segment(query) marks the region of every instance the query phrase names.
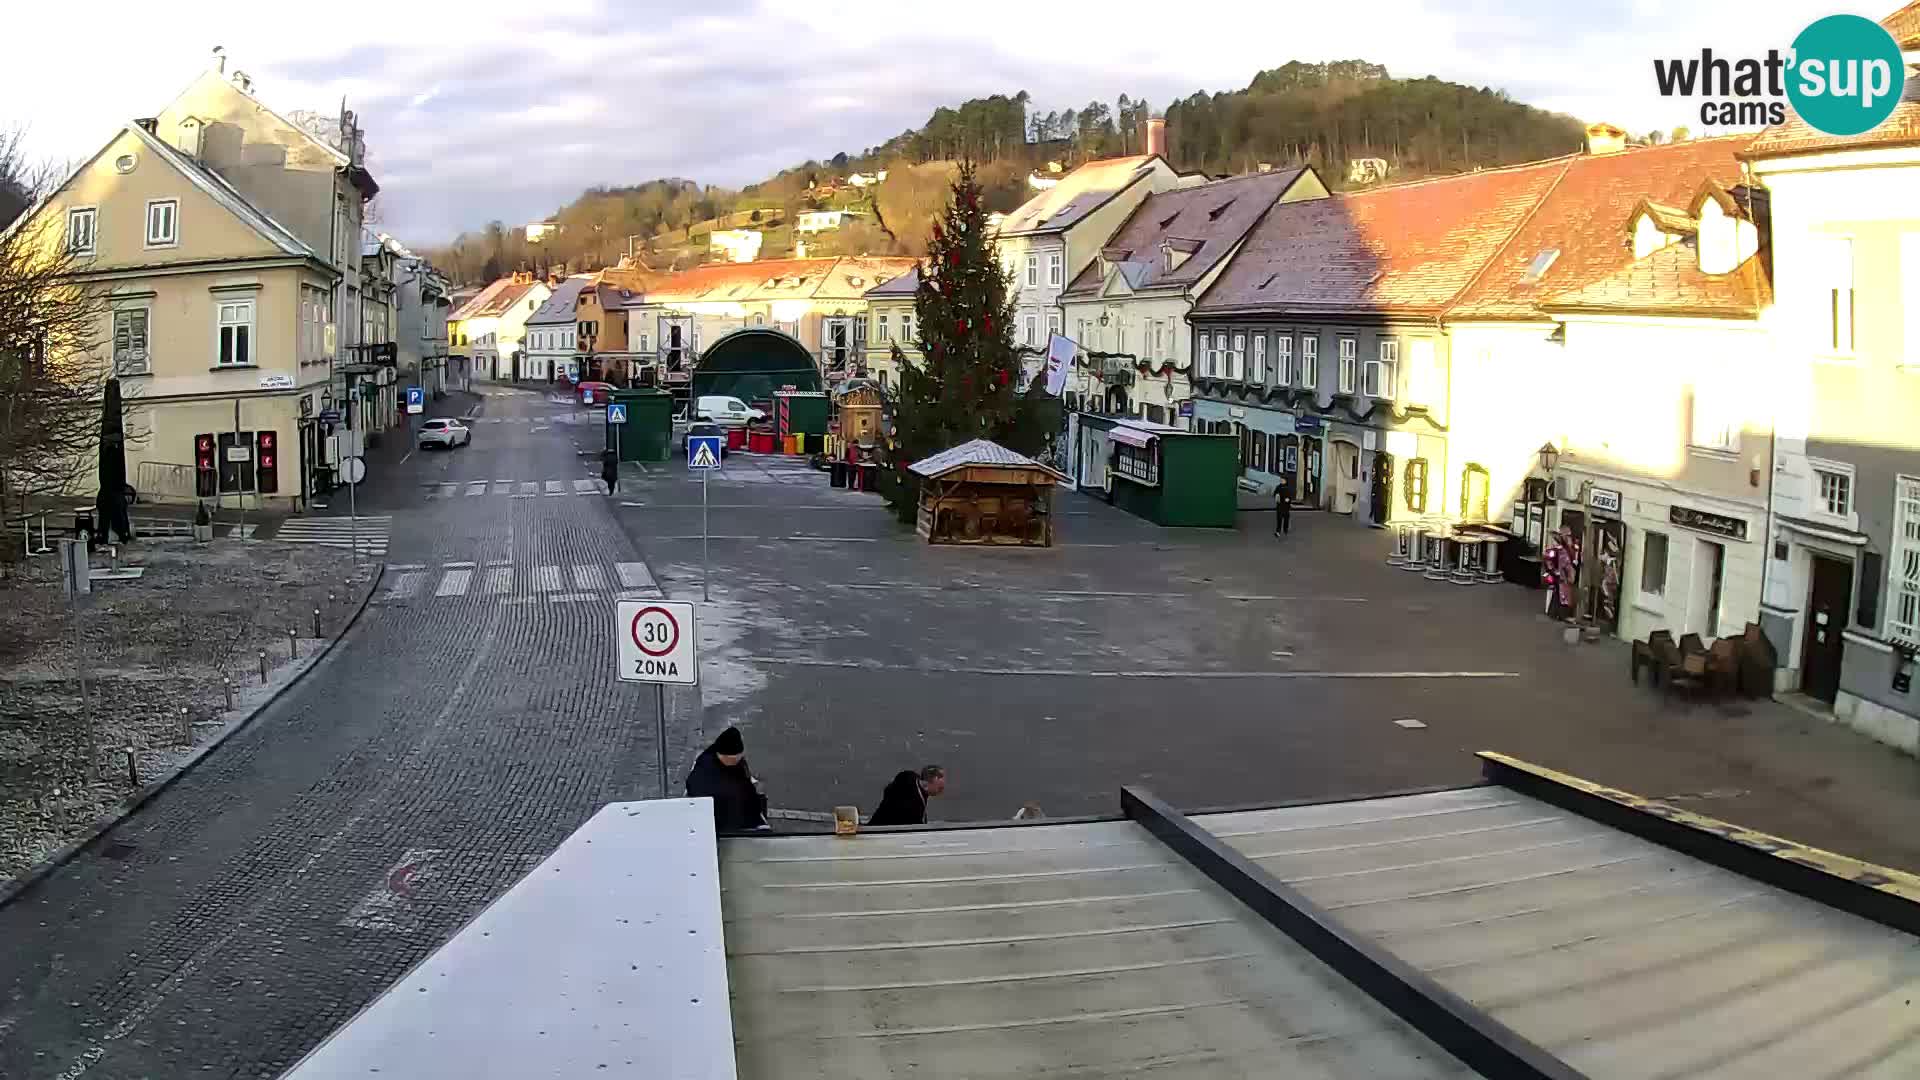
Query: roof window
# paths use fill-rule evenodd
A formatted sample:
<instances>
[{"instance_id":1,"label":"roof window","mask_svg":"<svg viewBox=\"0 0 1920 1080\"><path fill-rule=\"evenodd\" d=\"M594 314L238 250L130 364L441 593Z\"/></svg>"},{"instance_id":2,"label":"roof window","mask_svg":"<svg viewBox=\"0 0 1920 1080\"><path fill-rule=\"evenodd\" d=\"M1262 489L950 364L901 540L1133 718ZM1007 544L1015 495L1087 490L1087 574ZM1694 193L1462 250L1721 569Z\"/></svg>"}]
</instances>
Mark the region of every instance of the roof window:
<instances>
[{"instance_id":1,"label":"roof window","mask_svg":"<svg viewBox=\"0 0 1920 1080\"><path fill-rule=\"evenodd\" d=\"M1560 255L1560 248L1549 248L1538 253L1530 263L1522 280L1522 284L1535 284L1541 280Z\"/></svg>"}]
</instances>

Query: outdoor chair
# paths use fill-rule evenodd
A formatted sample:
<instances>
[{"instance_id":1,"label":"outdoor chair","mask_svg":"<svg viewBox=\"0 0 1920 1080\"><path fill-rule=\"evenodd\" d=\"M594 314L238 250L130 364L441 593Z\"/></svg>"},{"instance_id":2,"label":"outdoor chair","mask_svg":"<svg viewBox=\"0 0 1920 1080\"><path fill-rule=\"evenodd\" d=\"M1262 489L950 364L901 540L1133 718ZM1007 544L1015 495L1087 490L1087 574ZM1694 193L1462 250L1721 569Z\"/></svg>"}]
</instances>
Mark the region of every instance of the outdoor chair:
<instances>
[{"instance_id":1,"label":"outdoor chair","mask_svg":"<svg viewBox=\"0 0 1920 1080\"><path fill-rule=\"evenodd\" d=\"M1634 641L1630 656L1630 679L1636 686L1642 668L1648 670L1651 685L1659 686L1669 662L1667 655L1670 650L1677 658L1677 651L1670 632L1665 630L1656 630L1644 641Z\"/></svg>"},{"instance_id":2,"label":"outdoor chair","mask_svg":"<svg viewBox=\"0 0 1920 1080\"><path fill-rule=\"evenodd\" d=\"M1724 637L1717 640L1710 648L1707 655L1707 670L1711 687L1716 695L1730 696L1739 690L1741 675L1741 661L1739 640L1729 637Z\"/></svg>"}]
</instances>

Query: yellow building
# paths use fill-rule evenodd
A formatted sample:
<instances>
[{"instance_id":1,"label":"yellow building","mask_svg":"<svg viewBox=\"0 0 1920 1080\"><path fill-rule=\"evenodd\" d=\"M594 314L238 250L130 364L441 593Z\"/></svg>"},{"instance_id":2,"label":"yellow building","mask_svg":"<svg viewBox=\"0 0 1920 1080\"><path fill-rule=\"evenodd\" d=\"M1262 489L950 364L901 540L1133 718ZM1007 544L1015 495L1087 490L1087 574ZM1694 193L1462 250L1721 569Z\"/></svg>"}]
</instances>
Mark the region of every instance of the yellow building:
<instances>
[{"instance_id":1,"label":"yellow building","mask_svg":"<svg viewBox=\"0 0 1920 1080\"><path fill-rule=\"evenodd\" d=\"M897 388L899 377L892 351L896 345L911 359L918 350L915 299L919 284L919 273L916 269L888 280L866 292L869 324L866 340L867 374L883 388Z\"/></svg>"},{"instance_id":2,"label":"yellow building","mask_svg":"<svg viewBox=\"0 0 1920 1080\"><path fill-rule=\"evenodd\" d=\"M301 434L329 377L325 343L329 300L341 276L328 259L245 199L217 173L165 142L140 121L121 130L21 222L49 243L64 244L81 258L80 280L101 298L95 360L115 366L128 401L128 477L144 498L193 498L200 470L213 469L215 492L225 501L287 506L302 496L321 447ZM97 484L89 470L82 492Z\"/></svg>"}]
</instances>

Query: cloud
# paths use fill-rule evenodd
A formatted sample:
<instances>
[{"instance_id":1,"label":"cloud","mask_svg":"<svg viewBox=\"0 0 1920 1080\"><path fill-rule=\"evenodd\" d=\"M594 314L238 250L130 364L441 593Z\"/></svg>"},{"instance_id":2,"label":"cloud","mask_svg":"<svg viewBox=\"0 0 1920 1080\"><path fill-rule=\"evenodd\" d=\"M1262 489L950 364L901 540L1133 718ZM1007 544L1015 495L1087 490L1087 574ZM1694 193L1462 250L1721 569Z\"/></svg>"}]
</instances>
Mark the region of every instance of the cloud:
<instances>
[{"instance_id":1,"label":"cloud","mask_svg":"<svg viewBox=\"0 0 1920 1080\"><path fill-rule=\"evenodd\" d=\"M1520 0L1389 0L1286 11L1255 0L1199 0L1175 6L1127 0L1036 5L1030 0L972 0L958 16L948 6L718 0L693 10L655 0L586 0L559 7L479 0L447 5L335 0L318 35L310 13L237 0L199 0L191 20L156 16L147 0L103 0L90 9L89 62L79 74L59 50L18 50L0 75L0 102L32 102L30 114L0 115L0 127L26 123L32 149L66 159L90 153L126 118L154 114L203 67L215 38L275 108L333 110L344 97L366 128L387 227L411 245L436 243L489 220L528 221L547 215L587 186L677 176L737 187L786 166L875 145L970 97L1027 90L1042 112L1128 95L1162 106L1179 96L1243 87L1255 72L1295 59L1368 58L1401 75L1429 75L1507 90L1515 99L1636 130L1698 124L1693 106L1656 96L1649 60L1711 47L1725 55L1781 45L1828 8L1825 0L1779 0L1731 21L1711 5L1671 8L1644 0L1602 0L1572 8ZM26 40L66 40L71 30L58 6L39 5L10 15L10 29Z\"/></svg>"}]
</instances>

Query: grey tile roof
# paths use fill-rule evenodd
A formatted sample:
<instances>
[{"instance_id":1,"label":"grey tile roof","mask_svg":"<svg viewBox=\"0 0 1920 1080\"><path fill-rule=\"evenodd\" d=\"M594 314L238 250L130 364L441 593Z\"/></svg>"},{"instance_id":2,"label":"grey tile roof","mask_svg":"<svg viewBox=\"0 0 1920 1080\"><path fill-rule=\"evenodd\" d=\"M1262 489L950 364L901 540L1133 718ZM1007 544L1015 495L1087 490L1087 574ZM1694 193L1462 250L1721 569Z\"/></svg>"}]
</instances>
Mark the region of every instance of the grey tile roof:
<instances>
[{"instance_id":1,"label":"grey tile roof","mask_svg":"<svg viewBox=\"0 0 1920 1080\"><path fill-rule=\"evenodd\" d=\"M573 276L562 280L547 299L527 321L527 325L563 325L575 322L575 313L578 295L587 287L593 284L592 276Z\"/></svg>"},{"instance_id":2,"label":"grey tile roof","mask_svg":"<svg viewBox=\"0 0 1920 1080\"><path fill-rule=\"evenodd\" d=\"M892 277L867 291L866 296L873 298L891 298L912 297L916 295L920 281L918 266L905 273Z\"/></svg>"},{"instance_id":3,"label":"grey tile roof","mask_svg":"<svg viewBox=\"0 0 1920 1080\"><path fill-rule=\"evenodd\" d=\"M989 440L975 439L911 464L909 468L917 474L928 477L935 477L962 467L975 466L1022 466L1047 468L1042 464Z\"/></svg>"},{"instance_id":4,"label":"grey tile roof","mask_svg":"<svg viewBox=\"0 0 1920 1080\"><path fill-rule=\"evenodd\" d=\"M1199 280L1215 267L1308 169L1296 168L1241 176L1154 194L1145 199L1107 244L1108 251L1129 253L1117 264L1132 289L1185 286ZM1098 295L1104 281L1099 262L1092 262L1083 270L1066 289L1067 296ZM1190 252L1188 258L1170 270L1162 243Z\"/></svg>"},{"instance_id":5,"label":"grey tile roof","mask_svg":"<svg viewBox=\"0 0 1920 1080\"><path fill-rule=\"evenodd\" d=\"M1140 178L1157 158L1136 155L1088 162L1067 174L1054 187L1040 192L1005 217L1001 224L999 236L1011 236L1025 233L1062 231L1070 227Z\"/></svg>"}]
</instances>

